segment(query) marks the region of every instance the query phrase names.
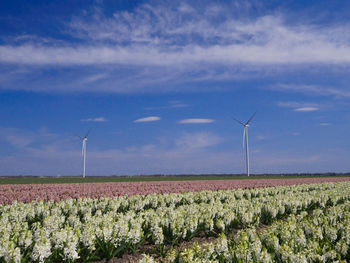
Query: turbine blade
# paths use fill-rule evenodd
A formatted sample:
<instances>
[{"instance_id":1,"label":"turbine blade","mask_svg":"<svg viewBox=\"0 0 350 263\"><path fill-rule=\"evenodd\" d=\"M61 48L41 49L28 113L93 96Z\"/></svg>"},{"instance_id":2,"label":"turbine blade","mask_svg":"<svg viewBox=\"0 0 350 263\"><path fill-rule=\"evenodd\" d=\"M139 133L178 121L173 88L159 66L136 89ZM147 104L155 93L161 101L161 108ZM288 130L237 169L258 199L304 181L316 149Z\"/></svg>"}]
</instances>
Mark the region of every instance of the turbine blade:
<instances>
[{"instance_id":1,"label":"turbine blade","mask_svg":"<svg viewBox=\"0 0 350 263\"><path fill-rule=\"evenodd\" d=\"M84 138L88 138L87 137L91 131L92 128L90 128L86 134Z\"/></svg>"},{"instance_id":2,"label":"turbine blade","mask_svg":"<svg viewBox=\"0 0 350 263\"><path fill-rule=\"evenodd\" d=\"M257 112L255 112L246 123L246 125L249 124L249 123L255 116Z\"/></svg>"},{"instance_id":3,"label":"turbine blade","mask_svg":"<svg viewBox=\"0 0 350 263\"><path fill-rule=\"evenodd\" d=\"M82 140L83 140L83 137L80 136L75 134L74 136L73 134L73 136L78 138Z\"/></svg>"},{"instance_id":4,"label":"turbine blade","mask_svg":"<svg viewBox=\"0 0 350 263\"><path fill-rule=\"evenodd\" d=\"M244 123L234 118L232 119L234 120L240 124L244 126Z\"/></svg>"}]
</instances>

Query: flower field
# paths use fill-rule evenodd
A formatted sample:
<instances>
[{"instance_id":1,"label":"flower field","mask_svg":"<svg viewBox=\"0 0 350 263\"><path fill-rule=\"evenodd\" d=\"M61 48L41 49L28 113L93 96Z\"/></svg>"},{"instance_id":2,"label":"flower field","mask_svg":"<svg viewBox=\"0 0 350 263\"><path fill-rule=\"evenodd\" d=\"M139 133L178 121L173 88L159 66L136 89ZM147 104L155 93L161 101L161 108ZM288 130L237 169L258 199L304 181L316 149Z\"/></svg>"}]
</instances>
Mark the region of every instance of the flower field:
<instances>
[{"instance_id":1,"label":"flower field","mask_svg":"<svg viewBox=\"0 0 350 263\"><path fill-rule=\"evenodd\" d=\"M0 262L92 262L99 259L108 259L141 252L147 247L149 254L140 259L141 262L162 261L167 262L347 262L350 258L350 181L243 189L193 191L184 193L172 193L92 198L70 198L68 193L65 200L53 201L35 201L26 203L14 201L10 204L0 204ZM176 249L181 243L188 242L199 236L218 238L215 242L201 245L196 244L186 249Z\"/></svg>"},{"instance_id":2,"label":"flower field","mask_svg":"<svg viewBox=\"0 0 350 263\"><path fill-rule=\"evenodd\" d=\"M0 204L10 204L16 200L19 202L27 202L43 200L47 200L59 201L71 198L89 198L112 197L126 195L162 193L196 192L206 190L211 190L211 191L244 188L271 187L273 186L292 185L329 182L333 182L349 180L350 182L350 177L329 177L307 178L284 178L282 179L271 179L227 180L204 180L182 181L137 182L82 183L56 184L16 184L0 185Z\"/></svg>"},{"instance_id":3,"label":"flower field","mask_svg":"<svg viewBox=\"0 0 350 263\"><path fill-rule=\"evenodd\" d=\"M292 263L297 262L350 262L350 203L347 199L343 204L333 206L326 210L316 209L309 215L305 210L297 215L292 214L284 221L280 220L271 225L267 230L259 232L250 227L239 231L234 238L229 239L222 233L215 243L206 244L201 246L195 243L192 247L181 251L170 251L166 257L167 262L288 262ZM153 258L145 255L142 261L153 262Z\"/></svg>"}]
</instances>

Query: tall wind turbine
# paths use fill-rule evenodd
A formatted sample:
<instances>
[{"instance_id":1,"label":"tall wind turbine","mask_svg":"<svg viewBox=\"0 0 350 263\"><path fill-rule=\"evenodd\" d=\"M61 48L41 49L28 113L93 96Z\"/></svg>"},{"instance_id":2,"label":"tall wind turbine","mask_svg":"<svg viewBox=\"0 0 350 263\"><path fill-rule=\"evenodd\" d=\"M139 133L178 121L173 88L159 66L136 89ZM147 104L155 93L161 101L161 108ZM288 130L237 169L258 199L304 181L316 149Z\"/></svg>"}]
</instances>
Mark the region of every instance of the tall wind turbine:
<instances>
[{"instance_id":1,"label":"tall wind turbine","mask_svg":"<svg viewBox=\"0 0 350 263\"><path fill-rule=\"evenodd\" d=\"M87 138L91 130L91 128L86 134L84 137L77 136L82 140L82 149L83 165L83 178L85 178L86 164L86 144Z\"/></svg>"},{"instance_id":2,"label":"tall wind turbine","mask_svg":"<svg viewBox=\"0 0 350 263\"><path fill-rule=\"evenodd\" d=\"M256 111L249 119L246 123L244 123L234 118L233 119L244 127L243 136L243 147L244 149L244 144L245 142L246 156L246 164L247 176L250 176L249 156L248 139L248 130L249 124L256 114Z\"/></svg>"}]
</instances>

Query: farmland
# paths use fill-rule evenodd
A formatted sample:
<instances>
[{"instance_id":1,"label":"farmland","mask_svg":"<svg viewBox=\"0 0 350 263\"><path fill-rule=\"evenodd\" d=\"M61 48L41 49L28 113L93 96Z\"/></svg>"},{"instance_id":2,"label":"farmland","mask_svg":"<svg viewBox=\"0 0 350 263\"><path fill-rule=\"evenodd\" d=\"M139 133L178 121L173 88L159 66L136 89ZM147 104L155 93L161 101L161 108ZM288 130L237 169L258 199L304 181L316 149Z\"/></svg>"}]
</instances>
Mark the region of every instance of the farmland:
<instances>
[{"instance_id":1,"label":"farmland","mask_svg":"<svg viewBox=\"0 0 350 263\"><path fill-rule=\"evenodd\" d=\"M73 198L89 198L112 197L127 195L149 194L160 193L173 193L209 190L213 191L220 190L244 188L270 187L280 185L291 185L341 181L350 180L350 177L309 177L305 178L288 178L260 179L210 180L163 181L139 182L80 183L62 184L34 184L0 185L0 204L9 204L16 200L20 202L26 202L43 200L50 201L48 200L58 201Z\"/></svg>"},{"instance_id":2,"label":"farmland","mask_svg":"<svg viewBox=\"0 0 350 263\"><path fill-rule=\"evenodd\" d=\"M350 178L297 178L291 179L192 181L162 182L68 184L36 185L2 185L0 189L2 203L0 207L0 262L92 262L103 259L113 259L116 263L118 258L136 254L133 261L148 262L158 261L167 262L335 262L347 262L350 258ZM32 201L30 197L38 197L38 201ZM201 239L200 244L191 241Z\"/></svg>"},{"instance_id":3,"label":"farmland","mask_svg":"<svg viewBox=\"0 0 350 263\"><path fill-rule=\"evenodd\" d=\"M207 175L163 175L133 176L89 176L85 178L79 177L49 177L27 176L10 176L0 177L0 184L49 184L76 183L82 183L125 182L144 182L151 181L151 182L158 181L186 181L209 180L244 180L267 179L272 179L281 178L285 179L306 178L343 177L350 177L350 174L337 174L302 174L280 175L253 175L249 177L245 175L229 175L225 174Z\"/></svg>"}]
</instances>

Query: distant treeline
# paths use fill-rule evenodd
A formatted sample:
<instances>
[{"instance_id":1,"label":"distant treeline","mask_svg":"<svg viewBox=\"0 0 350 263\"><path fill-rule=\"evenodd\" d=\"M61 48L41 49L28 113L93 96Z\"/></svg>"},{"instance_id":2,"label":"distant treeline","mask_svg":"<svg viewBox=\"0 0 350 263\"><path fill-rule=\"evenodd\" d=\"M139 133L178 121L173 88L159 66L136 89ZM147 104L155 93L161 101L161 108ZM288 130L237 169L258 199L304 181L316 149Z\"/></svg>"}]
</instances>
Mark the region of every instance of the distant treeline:
<instances>
[{"instance_id":1,"label":"distant treeline","mask_svg":"<svg viewBox=\"0 0 350 263\"><path fill-rule=\"evenodd\" d=\"M131 178L130 177L134 178L138 177L142 178L155 177L246 177L246 174L154 174L152 175L110 175L88 176L89 178L95 177L99 178L104 177ZM283 176L290 177L296 176L294 177L318 177L345 176L349 176L350 172L348 173L339 173L330 172L326 173L292 173L270 174L267 173L263 174L250 174L251 177L279 177ZM54 177L67 178L81 178L81 176L48 176L26 175L3 175L5 176L0 176L0 178L16 177L19 178L50 178Z\"/></svg>"}]
</instances>

